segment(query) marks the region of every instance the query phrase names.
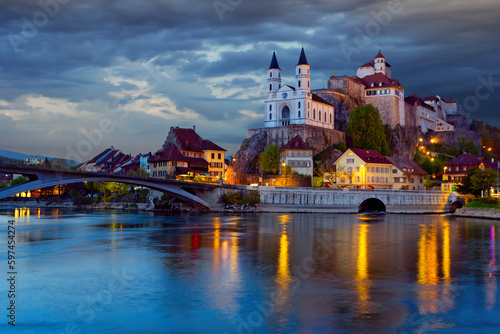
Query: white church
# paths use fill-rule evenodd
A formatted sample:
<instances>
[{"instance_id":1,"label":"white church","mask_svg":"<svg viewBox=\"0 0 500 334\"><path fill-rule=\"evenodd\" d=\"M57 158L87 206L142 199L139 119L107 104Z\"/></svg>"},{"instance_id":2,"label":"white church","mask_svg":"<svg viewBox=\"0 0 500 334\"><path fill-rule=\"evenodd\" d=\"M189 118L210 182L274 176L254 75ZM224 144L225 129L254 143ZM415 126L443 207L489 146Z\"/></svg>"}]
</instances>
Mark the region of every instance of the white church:
<instances>
[{"instance_id":1,"label":"white church","mask_svg":"<svg viewBox=\"0 0 500 334\"><path fill-rule=\"evenodd\" d=\"M281 73L275 53L273 53L271 64L267 72L267 80L268 94L265 103L265 128L287 126L295 124L304 124L327 129L334 129L334 106L310 91L310 69L303 47L295 71L295 87L281 84Z\"/></svg>"}]
</instances>

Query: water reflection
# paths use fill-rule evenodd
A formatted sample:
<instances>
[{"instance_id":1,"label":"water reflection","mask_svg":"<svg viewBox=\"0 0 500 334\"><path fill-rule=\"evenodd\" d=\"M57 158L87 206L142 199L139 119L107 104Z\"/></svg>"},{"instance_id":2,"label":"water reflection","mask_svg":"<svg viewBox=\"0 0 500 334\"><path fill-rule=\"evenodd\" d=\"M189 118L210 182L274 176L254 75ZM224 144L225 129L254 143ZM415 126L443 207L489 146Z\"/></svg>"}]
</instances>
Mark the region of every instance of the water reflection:
<instances>
[{"instance_id":1,"label":"water reflection","mask_svg":"<svg viewBox=\"0 0 500 334\"><path fill-rule=\"evenodd\" d=\"M369 313L369 289L370 285L368 269L367 237L368 231L368 224L364 223L359 225L358 252L357 266L356 283L356 287L358 294L359 302L358 304L360 313Z\"/></svg>"},{"instance_id":2,"label":"water reflection","mask_svg":"<svg viewBox=\"0 0 500 334\"><path fill-rule=\"evenodd\" d=\"M301 215L265 214L242 216L211 215L180 217L115 212L74 215L64 211L36 210L36 224L27 224L28 210L19 208L8 211L9 216L19 218L18 249L23 255L25 296L29 296L23 304L26 321L38 324L37 310L48 310L55 313L58 319L70 319L52 306L45 294L69 304L74 296L81 296L82 300L95 297L95 292L108 288L106 280L89 282L88 277L109 277L111 271L126 263L134 267L134 284L124 291L113 295L112 303L97 317L92 325L121 327L134 324L122 312L148 318L139 332L157 332L166 331L192 333L238 333L299 332L309 333L350 332L364 333L421 332L452 326L458 327L463 319L462 310L466 309L468 317L491 323L500 327L500 320L490 316L500 311L498 306L497 223L453 218L445 216L405 215L358 216L354 215Z\"/></svg>"}]
</instances>

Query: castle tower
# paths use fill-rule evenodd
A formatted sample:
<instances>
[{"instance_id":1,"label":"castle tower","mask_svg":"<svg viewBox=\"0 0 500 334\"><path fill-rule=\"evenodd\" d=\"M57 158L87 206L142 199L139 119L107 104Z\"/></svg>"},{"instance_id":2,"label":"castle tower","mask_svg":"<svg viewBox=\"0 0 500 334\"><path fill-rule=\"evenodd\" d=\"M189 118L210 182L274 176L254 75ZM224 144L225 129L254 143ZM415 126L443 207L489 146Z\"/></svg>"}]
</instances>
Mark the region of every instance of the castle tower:
<instances>
[{"instance_id":1,"label":"castle tower","mask_svg":"<svg viewBox=\"0 0 500 334\"><path fill-rule=\"evenodd\" d=\"M267 81L269 89L269 93L276 93L281 86L281 80L280 73L281 69L279 67L276 56L275 52L273 52L273 54L270 66L268 70L267 71Z\"/></svg>"},{"instance_id":2,"label":"castle tower","mask_svg":"<svg viewBox=\"0 0 500 334\"><path fill-rule=\"evenodd\" d=\"M381 53L380 48L379 51L374 60L374 63L375 73L381 73L385 75L386 75L386 65L385 58Z\"/></svg>"},{"instance_id":3,"label":"castle tower","mask_svg":"<svg viewBox=\"0 0 500 334\"><path fill-rule=\"evenodd\" d=\"M309 73L310 67L307 61L306 54L305 56L304 48L302 48L298 63L296 66L296 90L299 91L304 91L302 92L310 91L310 75Z\"/></svg>"}]
</instances>

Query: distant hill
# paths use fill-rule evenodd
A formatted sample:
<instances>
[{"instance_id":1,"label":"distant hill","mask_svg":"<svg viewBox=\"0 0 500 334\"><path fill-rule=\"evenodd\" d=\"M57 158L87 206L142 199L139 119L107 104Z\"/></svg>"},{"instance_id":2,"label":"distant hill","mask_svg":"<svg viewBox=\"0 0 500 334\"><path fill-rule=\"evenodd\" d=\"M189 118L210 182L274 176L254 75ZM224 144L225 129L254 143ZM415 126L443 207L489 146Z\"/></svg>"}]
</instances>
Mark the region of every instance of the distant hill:
<instances>
[{"instance_id":1,"label":"distant hill","mask_svg":"<svg viewBox=\"0 0 500 334\"><path fill-rule=\"evenodd\" d=\"M31 157L41 158L39 159L45 159L46 157L47 156L35 155L27 154L13 151L5 150L0 150L0 157L5 157L13 159L25 161L24 160ZM66 163L71 166L75 166L81 163L73 160L65 159ZM64 160L64 159L57 158L53 157L47 157L49 161L56 160Z\"/></svg>"}]
</instances>

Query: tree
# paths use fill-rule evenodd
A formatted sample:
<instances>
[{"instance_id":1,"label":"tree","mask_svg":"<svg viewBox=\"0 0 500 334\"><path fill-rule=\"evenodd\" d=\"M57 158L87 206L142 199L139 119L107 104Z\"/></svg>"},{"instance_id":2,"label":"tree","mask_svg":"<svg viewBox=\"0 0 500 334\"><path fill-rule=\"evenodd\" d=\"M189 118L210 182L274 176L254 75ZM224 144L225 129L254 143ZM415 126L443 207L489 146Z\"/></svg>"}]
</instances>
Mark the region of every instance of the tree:
<instances>
[{"instance_id":1,"label":"tree","mask_svg":"<svg viewBox=\"0 0 500 334\"><path fill-rule=\"evenodd\" d=\"M384 155L389 155L390 153L389 147L385 133L385 128L380 117L380 115L377 108L370 104L363 106L358 106L350 113L349 120L346 126L346 134L351 137L353 148L358 148L362 149L375 150Z\"/></svg>"},{"instance_id":2,"label":"tree","mask_svg":"<svg viewBox=\"0 0 500 334\"><path fill-rule=\"evenodd\" d=\"M0 189L2 189L8 187L8 183L6 181L2 181L1 183L0 181Z\"/></svg>"},{"instance_id":3,"label":"tree","mask_svg":"<svg viewBox=\"0 0 500 334\"><path fill-rule=\"evenodd\" d=\"M462 136L458 138L458 144L459 152L461 153L463 152L468 153L472 155L477 156L479 155L479 149L475 144L473 140L466 140L466 138Z\"/></svg>"},{"instance_id":4,"label":"tree","mask_svg":"<svg viewBox=\"0 0 500 334\"><path fill-rule=\"evenodd\" d=\"M28 180L27 178L20 176L18 177L11 182L10 186L12 186L25 182L29 181Z\"/></svg>"},{"instance_id":5,"label":"tree","mask_svg":"<svg viewBox=\"0 0 500 334\"><path fill-rule=\"evenodd\" d=\"M480 195L481 191L485 191L492 185L496 184L496 174L494 170L490 169L482 170L478 168L473 168L464 176L461 182L457 187L457 191L461 194L469 194Z\"/></svg>"},{"instance_id":6,"label":"tree","mask_svg":"<svg viewBox=\"0 0 500 334\"><path fill-rule=\"evenodd\" d=\"M260 155L259 166L262 171L271 174L278 174L280 167L280 152L278 147L276 144L272 144L265 150Z\"/></svg>"}]
</instances>

